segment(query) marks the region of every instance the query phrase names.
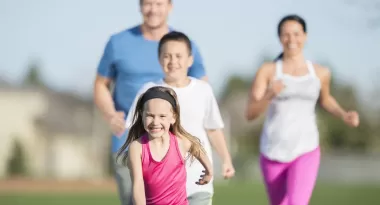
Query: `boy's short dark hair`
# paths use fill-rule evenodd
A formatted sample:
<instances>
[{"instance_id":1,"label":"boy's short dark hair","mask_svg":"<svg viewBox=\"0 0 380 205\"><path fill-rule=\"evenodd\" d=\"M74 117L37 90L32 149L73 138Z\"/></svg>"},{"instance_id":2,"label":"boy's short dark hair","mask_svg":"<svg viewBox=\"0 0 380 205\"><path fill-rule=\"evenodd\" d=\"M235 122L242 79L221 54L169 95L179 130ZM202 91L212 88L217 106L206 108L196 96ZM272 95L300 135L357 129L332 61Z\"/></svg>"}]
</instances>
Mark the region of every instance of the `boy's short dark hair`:
<instances>
[{"instance_id":1,"label":"boy's short dark hair","mask_svg":"<svg viewBox=\"0 0 380 205\"><path fill-rule=\"evenodd\" d=\"M192 48L190 39L184 33L175 31L173 31L168 33L161 38L159 42L158 51L159 57L161 54L161 52L163 45L169 41L177 41L185 43L188 49L190 56L192 53Z\"/></svg>"}]
</instances>

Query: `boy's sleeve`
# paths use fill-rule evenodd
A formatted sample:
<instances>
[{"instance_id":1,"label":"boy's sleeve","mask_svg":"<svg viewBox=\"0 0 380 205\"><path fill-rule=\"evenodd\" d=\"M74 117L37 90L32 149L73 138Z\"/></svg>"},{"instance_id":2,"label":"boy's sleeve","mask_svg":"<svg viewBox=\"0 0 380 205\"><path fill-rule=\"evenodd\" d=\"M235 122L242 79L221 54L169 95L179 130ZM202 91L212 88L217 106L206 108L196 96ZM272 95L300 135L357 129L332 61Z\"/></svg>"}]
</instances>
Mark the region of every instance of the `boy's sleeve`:
<instances>
[{"instance_id":1,"label":"boy's sleeve","mask_svg":"<svg viewBox=\"0 0 380 205\"><path fill-rule=\"evenodd\" d=\"M201 78L207 75L206 74L206 73L203 62L203 59L199 50L196 44L192 42L191 41L192 47L192 53L194 60L193 65L189 68L188 72L188 76L189 76L200 79Z\"/></svg>"},{"instance_id":2,"label":"boy's sleeve","mask_svg":"<svg viewBox=\"0 0 380 205\"><path fill-rule=\"evenodd\" d=\"M205 89L207 92L207 102L206 115L204 125L205 129L222 129L224 128L224 124L219 108L217 101L214 95L213 91L211 87L208 83L204 83L207 87L207 89Z\"/></svg>"},{"instance_id":3,"label":"boy's sleeve","mask_svg":"<svg viewBox=\"0 0 380 205\"><path fill-rule=\"evenodd\" d=\"M103 52L103 54L100 60L97 70L98 75L108 78L114 78L115 76L114 59L114 53L112 37L108 40L108 41Z\"/></svg>"}]
</instances>

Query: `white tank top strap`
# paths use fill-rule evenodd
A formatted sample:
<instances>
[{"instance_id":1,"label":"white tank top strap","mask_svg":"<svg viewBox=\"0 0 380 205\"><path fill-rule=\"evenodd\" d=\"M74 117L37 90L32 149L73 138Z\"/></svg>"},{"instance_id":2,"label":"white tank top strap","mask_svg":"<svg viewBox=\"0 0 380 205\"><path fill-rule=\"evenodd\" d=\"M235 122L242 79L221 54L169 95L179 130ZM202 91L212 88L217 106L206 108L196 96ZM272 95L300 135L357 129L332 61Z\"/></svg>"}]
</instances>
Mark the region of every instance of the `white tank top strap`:
<instances>
[{"instance_id":1,"label":"white tank top strap","mask_svg":"<svg viewBox=\"0 0 380 205\"><path fill-rule=\"evenodd\" d=\"M306 61L307 67L309 72L312 77L316 77L316 75L314 67L311 61L307 60Z\"/></svg>"},{"instance_id":2,"label":"white tank top strap","mask_svg":"<svg viewBox=\"0 0 380 205\"><path fill-rule=\"evenodd\" d=\"M277 60L276 63L276 73L275 75L276 79L281 79L283 75L282 68L282 60Z\"/></svg>"}]
</instances>

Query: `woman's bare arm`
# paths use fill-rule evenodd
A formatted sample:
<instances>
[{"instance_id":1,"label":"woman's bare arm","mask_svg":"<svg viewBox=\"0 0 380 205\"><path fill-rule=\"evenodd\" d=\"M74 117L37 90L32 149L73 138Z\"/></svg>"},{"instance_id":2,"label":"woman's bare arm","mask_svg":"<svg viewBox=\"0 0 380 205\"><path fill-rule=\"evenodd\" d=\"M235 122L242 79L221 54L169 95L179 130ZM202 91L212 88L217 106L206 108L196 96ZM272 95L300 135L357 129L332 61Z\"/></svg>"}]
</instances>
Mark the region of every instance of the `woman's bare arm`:
<instances>
[{"instance_id":1,"label":"woman's bare arm","mask_svg":"<svg viewBox=\"0 0 380 205\"><path fill-rule=\"evenodd\" d=\"M347 111L342 108L336 100L330 93L331 76L331 72L326 68L316 65L316 71L317 75L320 79L321 83L320 102L321 106L328 112L337 117L341 119L348 125L352 127L357 127L359 124L359 116L357 112L355 111Z\"/></svg>"},{"instance_id":2,"label":"woman's bare arm","mask_svg":"<svg viewBox=\"0 0 380 205\"><path fill-rule=\"evenodd\" d=\"M267 63L262 65L262 67L258 70L256 75L252 83L251 89L249 95L249 99L248 104L246 110L246 119L250 121L255 119L259 117L261 113L263 113L266 109L270 102L272 98L274 93L270 92L266 92L268 91L268 85L273 72L272 71L274 66L273 63Z\"/></svg>"},{"instance_id":3,"label":"woman's bare arm","mask_svg":"<svg viewBox=\"0 0 380 205\"><path fill-rule=\"evenodd\" d=\"M316 72L319 78L320 78L321 84L320 101L319 101L321 105L325 110L333 115L338 118L343 119L344 115L346 112L339 104L336 100L331 94L330 91L331 73L327 68L319 66L315 66L316 68Z\"/></svg>"}]
</instances>

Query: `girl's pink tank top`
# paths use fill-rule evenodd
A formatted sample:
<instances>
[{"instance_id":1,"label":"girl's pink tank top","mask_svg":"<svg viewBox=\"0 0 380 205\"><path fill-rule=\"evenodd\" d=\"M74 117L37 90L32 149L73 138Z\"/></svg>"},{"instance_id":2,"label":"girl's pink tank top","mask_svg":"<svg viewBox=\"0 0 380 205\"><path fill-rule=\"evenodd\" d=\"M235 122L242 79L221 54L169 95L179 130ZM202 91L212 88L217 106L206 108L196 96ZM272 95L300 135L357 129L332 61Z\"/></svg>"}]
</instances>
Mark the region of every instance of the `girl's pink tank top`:
<instances>
[{"instance_id":1,"label":"girl's pink tank top","mask_svg":"<svg viewBox=\"0 0 380 205\"><path fill-rule=\"evenodd\" d=\"M145 189L146 203L148 205L188 205L186 189L186 172L185 163L179 148L177 138L174 134L170 133L170 143L168 151L164 158L158 162L153 159L150 151L148 135L144 135L142 138L142 166Z\"/></svg>"}]
</instances>

